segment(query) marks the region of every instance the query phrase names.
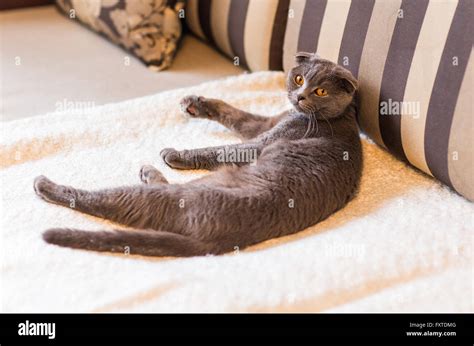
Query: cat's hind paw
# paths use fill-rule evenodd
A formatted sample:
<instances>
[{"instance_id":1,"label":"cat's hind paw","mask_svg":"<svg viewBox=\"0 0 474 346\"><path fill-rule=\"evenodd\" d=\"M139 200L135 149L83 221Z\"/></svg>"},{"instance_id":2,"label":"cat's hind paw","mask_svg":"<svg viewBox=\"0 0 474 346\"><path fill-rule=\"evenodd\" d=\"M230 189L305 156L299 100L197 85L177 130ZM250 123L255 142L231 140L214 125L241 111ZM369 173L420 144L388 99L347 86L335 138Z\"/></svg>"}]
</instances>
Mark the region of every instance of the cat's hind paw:
<instances>
[{"instance_id":1,"label":"cat's hind paw","mask_svg":"<svg viewBox=\"0 0 474 346\"><path fill-rule=\"evenodd\" d=\"M51 190L51 186L55 184L54 183L43 175L40 175L34 179L34 181L33 185L35 193L40 197L47 200L47 196L50 190Z\"/></svg>"},{"instance_id":2,"label":"cat's hind paw","mask_svg":"<svg viewBox=\"0 0 474 346\"><path fill-rule=\"evenodd\" d=\"M57 187L57 185L49 179L43 175L39 175L41 176L36 177L34 181L34 190L36 194L37 195L41 198L49 202L53 202L54 193Z\"/></svg>"},{"instance_id":3,"label":"cat's hind paw","mask_svg":"<svg viewBox=\"0 0 474 346\"><path fill-rule=\"evenodd\" d=\"M74 196L73 189L65 186L59 185L53 182L49 179L42 175L35 178L33 185L35 193L44 200L48 202L62 205L66 205L70 204L71 200L74 200Z\"/></svg>"},{"instance_id":4,"label":"cat's hind paw","mask_svg":"<svg viewBox=\"0 0 474 346\"><path fill-rule=\"evenodd\" d=\"M149 185L156 184L167 184L168 182L166 179L159 170L154 167L150 165L145 165L143 166L142 166L139 173L139 177L142 182Z\"/></svg>"}]
</instances>

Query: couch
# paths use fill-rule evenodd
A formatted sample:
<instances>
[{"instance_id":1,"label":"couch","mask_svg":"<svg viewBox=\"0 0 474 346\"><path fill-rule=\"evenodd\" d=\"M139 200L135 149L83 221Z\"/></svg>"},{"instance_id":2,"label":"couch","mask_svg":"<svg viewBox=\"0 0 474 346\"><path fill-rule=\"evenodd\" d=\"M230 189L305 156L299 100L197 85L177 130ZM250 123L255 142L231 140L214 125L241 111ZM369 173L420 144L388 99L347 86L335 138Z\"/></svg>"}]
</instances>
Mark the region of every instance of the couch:
<instances>
[{"instance_id":1,"label":"couch","mask_svg":"<svg viewBox=\"0 0 474 346\"><path fill-rule=\"evenodd\" d=\"M472 54L464 49L457 50L457 73L443 73L453 42L463 48L470 37L466 21L472 8L467 1L342 1L188 0L186 21L187 31L170 69L154 73L126 52L63 16L53 6L19 9L0 13L2 40L2 134L0 144L1 219L0 217L2 312L156 312L161 311L278 312L472 312L474 308L472 267L473 251L472 157L472 107L469 103L472 85ZM365 160L360 190L353 201L326 220L295 235L269 241L222 256L183 259L109 255L61 248L44 244L40 234L49 227L71 227L93 231L114 228L113 224L39 201L32 189L33 178L41 173L59 182L89 189L138 183L137 173L142 164L153 164L173 183L185 182L208 173L175 171L164 165L158 154L161 148L172 146L180 149L238 142L237 138L216 123L182 117L177 102L188 93L221 98L240 108L271 116L288 108L283 71L291 68L293 53L300 49L317 52L348 67L361 80L359 120ZM398 101L420 101L420 111L409 118L396 113L382 114L385 103L389 108ZM440 105L430 101L444 83L446 91ZM449 115L439 115L448 104ZM130 65L124 65L124 57L130 57Z\"/></svg>"}]
</instances>

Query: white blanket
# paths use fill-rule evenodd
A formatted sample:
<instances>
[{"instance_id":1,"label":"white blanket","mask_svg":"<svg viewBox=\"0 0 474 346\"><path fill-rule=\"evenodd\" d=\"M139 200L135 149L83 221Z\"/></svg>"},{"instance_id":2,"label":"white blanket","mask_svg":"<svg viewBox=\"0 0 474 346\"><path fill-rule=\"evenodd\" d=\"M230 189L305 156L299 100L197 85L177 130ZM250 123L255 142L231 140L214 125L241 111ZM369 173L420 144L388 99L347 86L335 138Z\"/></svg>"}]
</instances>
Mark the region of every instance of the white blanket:
<instances>
[{"instance_id":1,"label":"white blanket","mask_svg":"<svg viewBox=\"0 0 474 346\"><path fill-rule=\"evenodd\" d=\"M264 72L246 75L114 104L89 108L90 104L62 105L63 110L55 113L2 124L0 158L1 172L1 306L3 312L58 312L119 311L123 312L200 311L284 311L473 311L473 274L472 269L473 229L473 205L434 180L398 161L374 144L364 139L365 166L359 194L349 205L326 220L298 234L266 242L245 250L221 256L188 258L150 258L73 250L46 244L40 234L50 227L71 227L88 230L111 229L111 223L42 201L33 192L33 179L41 173L59 183L86 189L93 189L139 183L138 172L142 164L154 164L173 183L185 182L207 172L175 171L164 165L158 154L163 147L192 148L237 142L237 138L219 124L200 119L187 119L179 112L178 101L186 94L196 94L223 99L240 108L267 115L276 114L289 106L285 97L283 73Z\"/></svg>"}]
</instances>

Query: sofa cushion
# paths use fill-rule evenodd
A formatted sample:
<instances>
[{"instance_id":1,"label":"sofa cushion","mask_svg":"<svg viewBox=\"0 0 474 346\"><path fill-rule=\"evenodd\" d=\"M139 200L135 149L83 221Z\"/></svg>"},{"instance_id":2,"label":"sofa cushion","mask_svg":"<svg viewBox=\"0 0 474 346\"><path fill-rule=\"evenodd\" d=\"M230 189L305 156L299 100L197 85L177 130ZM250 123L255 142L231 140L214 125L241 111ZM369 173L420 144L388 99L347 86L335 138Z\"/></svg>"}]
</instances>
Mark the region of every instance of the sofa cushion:
<instances>
[{"instance_id":1,"label":"sofa cushion","mask_svg":"<svg viewBox=\"0 0 474 346\"><path fill-rule=\"evenodd\" d=\"M282 53L284 32L288 13L289 1L262 0L256 1L240 0L221 0L217 1L205 0L188 0L187 7L186 23L193 33L216 47L222 52L234 60L234 64L246 67L253 71L266 70L282 70Z\"/></svg>"},{"instance_id":2,"label":"sofa cushion","mask_svg":"<svg viewBox=\"0 0 474 346\"><path fill-rule=\"evenodd\" d=\"M130 51L153 70L161 70L169 67L175 54L182 30L178 12L183 11L184 0L169 1L165 0L153 0L149 1L133 0L57 0L58 7L71 19L77 19L83 24L121 46Z\"/></svg>"},{"instance_id":3,"label":"sofa cushion","mask_svg":"<svg viewBox=\"0 0 474 346\"><path fill-rule=\"evenodd\" d=\"M350 0L333 1L323 0L281 0L251 1L227 0L223 1L191 0L188 9L187 22L192 31L209 41L230 56L238 56L251 70L268 69L291 69L296 51L318 52L321 57L337 62L350 70L360 81L359 98L360 102L359 123L362 130L375 141L400 158L449 185L469 199L474 201L472 114L472 35L470 20L473 16L473 2L469 0L449 1L427 0L414 1Z\"/></svg>"}]
</instances>

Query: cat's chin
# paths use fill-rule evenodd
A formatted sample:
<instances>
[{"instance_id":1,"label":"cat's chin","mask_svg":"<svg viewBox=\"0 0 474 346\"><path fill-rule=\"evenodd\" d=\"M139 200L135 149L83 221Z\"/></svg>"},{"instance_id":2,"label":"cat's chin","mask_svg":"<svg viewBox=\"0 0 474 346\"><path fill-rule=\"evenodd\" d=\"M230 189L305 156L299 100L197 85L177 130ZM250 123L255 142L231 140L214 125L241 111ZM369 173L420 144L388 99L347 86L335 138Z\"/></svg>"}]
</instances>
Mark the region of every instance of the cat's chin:
<instances>
[{"instance_id":1,"label":"cat's chin","mask_svg":"<svg viewBox=\"0 0 474 346\"><path fill-rule=\"evenodd\" d=\"M308 117L312 116L311 115L308 111L304 109L297 104L293 104L294 109L300 114L302 114Z\"/></svg>"},{"instance_id":2,"label":"cat's chin","mask_svg":"<svg viewBox=\"0 0 474 346\"><path fill-rule=\"evenodd\" d=\"M294 102L290 100L291 103L293 107L298 113L307 114L307 112L299 106L297 102Z\"/></svg>"}]
</instances>

